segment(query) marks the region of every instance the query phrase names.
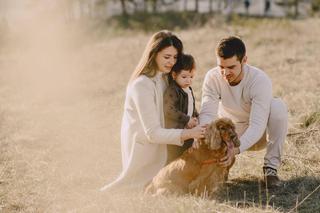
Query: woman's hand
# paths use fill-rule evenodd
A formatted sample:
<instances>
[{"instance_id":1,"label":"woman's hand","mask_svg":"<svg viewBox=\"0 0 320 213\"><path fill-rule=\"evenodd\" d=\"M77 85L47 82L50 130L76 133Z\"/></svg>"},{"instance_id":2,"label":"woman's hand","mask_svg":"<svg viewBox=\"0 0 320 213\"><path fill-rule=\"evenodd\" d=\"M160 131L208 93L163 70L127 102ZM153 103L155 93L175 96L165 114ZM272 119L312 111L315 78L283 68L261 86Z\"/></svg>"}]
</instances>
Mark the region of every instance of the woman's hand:
<instances>
[{"instance_id":1,"label":"woman's hand","mask_svg":"<svg viewBox=\"0 0 320 213\"><path fill-rule=\"evenodd\" d=\"M199 125L191 129L185 129L182 131L181 138L183 141L191 138L197 138L195 139L203 138L205 136L205 132L206 130L205 126L201 126Z\"/></svg>"}]
</instances>

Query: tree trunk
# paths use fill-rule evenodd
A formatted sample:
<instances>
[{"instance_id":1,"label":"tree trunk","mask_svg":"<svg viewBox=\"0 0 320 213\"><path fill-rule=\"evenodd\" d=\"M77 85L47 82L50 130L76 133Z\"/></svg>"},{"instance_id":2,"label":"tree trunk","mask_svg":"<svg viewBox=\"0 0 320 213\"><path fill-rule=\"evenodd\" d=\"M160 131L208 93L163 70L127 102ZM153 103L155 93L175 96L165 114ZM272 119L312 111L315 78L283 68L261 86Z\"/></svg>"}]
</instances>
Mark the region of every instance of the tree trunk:
<instances>
[{"instance_id":1,"label":"tree trunk","mask_svg":"<svg viewBox=\"0 0 320 213\"><path fill-rule=\"evenodd\" d=\"M210 14L214 11L212 9L213 1L213 0L209 0L209 12Z\"/></svg>"},{"instance_id":2,"label":"tree trunk","mask_svg":"<svg viewBox=\"0 0 320 213\"><path fill-rule=\"evenodd\" d=\"M144 12L148 12L148 0L143 0L143 8Z\"/></svg>"},{"instance_id":3,"label":"tree trunk","mask_svg":"<svg viewBox=\"0 0 320 213\"><path fill-rule=\"evenodd\" d=\"M125 0L120 0L121 3L122 13L123 16L127 16L127 12L126 7Z\"/></svg>"},{"instance_id":4,"label":"tree trunk","mask_svg":"<svg viewBox=\"0 0 320 213\"><path fill-rule=\"evenodd\" d=\"M187 11L188 9L187 4L188 6L187 2L188 4L188 0L184 0L184 11Z\"/></svg>"},{"instance_id":5,"label":"tree trunk","mask_svg":"<svg viewBox=\"0 0 320 213\"><path fill-rule=\"evenodd\" d=\"M225 1L221 0L218 0L218 11L221 12L222 12L223 8L222 10L222 4L223 2L225 6Z\"/></svg>"},{"instance_id":6,"label":"tree trunk","mask_svg":"<svg viewBox=\"0 0 320 213\"><path fill-rule=\"evenodd\" d=\"M199 10L199 0L195 0L195 12L198 12Z\"/></svg>"},{"instance_id":7,"label":"tree trunk","mask_svg":"<svg viewBox=\"0 0 320 213\"><path fill-rule=\"evenodd\" d=\"M152 10L155 14L157 11L157 0L152 0Z\"/></svg>"},{"instance_id":8,"label":"tree trunk","mask_svg":"<svg viewBox=\"0 0 320 213\"><path fill-rule=\"evenodd\" d=\"M299 9L298 11L299 5L299 0L295 0L294 3L295 10L294 15L294 17L298 17L299 13Z\"/></svg>"}]
</instances>

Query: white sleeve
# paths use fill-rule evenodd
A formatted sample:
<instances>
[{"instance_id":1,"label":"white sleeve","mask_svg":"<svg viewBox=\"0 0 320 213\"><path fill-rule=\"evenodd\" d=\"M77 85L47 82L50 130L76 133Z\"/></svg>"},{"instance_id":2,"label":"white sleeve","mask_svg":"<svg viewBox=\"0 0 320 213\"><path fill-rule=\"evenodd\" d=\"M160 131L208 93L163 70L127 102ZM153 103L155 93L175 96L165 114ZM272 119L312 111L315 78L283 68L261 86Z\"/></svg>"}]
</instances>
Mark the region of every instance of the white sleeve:
<instances>
[{"instance_id":1,"label":"white sleeve","mask_svg":"<svg viewBox=\"0 0 320 213\"><path fill-rule=\"evenodd\" d=\"M181 138L182 129L166 129L161 127L160 120L159 115L158 117L159 112L158 112L155 100L155 93L154 88L151 82L143 81L145 82L140 82L133 87L131 93L134 103L136 109L140 120L142 125L143 130L148 139L150 143L169 144L182 145Z\"/></svg>"},{"instance_id":2,"label":"white sleeve","mask_svg":"<svg viewBox=\"0 0 320 213\"><path fill-rule=\"evenodd\" d=\"M247 129L244 133L240 138L240 153L246 150L259 141L259 140L263 135L266 129L269 116L272 97L272 84L270 79L266 78L260 78L252 85L250 89L250 93L251 103L252 103L251 108L249 120L249 125Z\"/></svg>"},{"instance_id":3,"label":"white sleeve","mask_svg":"<svg viewBox=\"0 0 320 213\"><path fill-rule=\"evenodd\" d=\"M218 117L217 112L218 112L219 102L220 96L218 90L218 86L216 82L214 80L215 76L214 75L213 76L211 71L209 71L206 75L204 81L202 89L202 96L200 112L199 117L200 124L206 124L210 123Z\"/></svg>"}]
</instances>

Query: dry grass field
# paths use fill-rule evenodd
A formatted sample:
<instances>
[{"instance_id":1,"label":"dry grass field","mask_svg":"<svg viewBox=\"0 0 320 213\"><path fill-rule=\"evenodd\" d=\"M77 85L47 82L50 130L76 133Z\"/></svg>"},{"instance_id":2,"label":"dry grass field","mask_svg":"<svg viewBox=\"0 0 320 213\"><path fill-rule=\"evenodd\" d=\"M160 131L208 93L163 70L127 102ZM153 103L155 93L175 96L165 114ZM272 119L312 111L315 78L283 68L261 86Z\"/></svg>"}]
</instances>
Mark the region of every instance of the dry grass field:
<instances>
[{"instance_id":1,"label":"dry grass field","mask_svg":"<svg viewBox=\"0 0 320 213\"><path fill-rule=\"evenodd\" d=\"M184 212L296 212L320 212L320 154L320 34L320 19L291 20L261 19L245 19L229 24L215 20L200 28L174 31L185 43L185 51L194 55L198 66L196 79L193 86L199 107L201 96L201 85L206 71L215 65L214 48L220 38L227 35L240 35L247 44L249 63L265 70L272 79L274 95L284 99L289 109L289 132L285 145L283 163L279 173L285 184L277 190L268 191L259 185L262 175L262 165L264 152L247 152L239 156L235 165L231 170L230 179L217 199L197 198L191 196L179 197L148 197L139 192L120 191L113 193L100 193L98 189L115 178L121 170L120 127L126 84L151 34L135 31L119 31L111 33L110 29L90 31L79 31L71 25L61 26L58 21L49 23L44 20L38 19L37 23L30 24L31 20L24 20L8 33L2 32L0 49L0 212Z\"/></svg>"}]
</instances>

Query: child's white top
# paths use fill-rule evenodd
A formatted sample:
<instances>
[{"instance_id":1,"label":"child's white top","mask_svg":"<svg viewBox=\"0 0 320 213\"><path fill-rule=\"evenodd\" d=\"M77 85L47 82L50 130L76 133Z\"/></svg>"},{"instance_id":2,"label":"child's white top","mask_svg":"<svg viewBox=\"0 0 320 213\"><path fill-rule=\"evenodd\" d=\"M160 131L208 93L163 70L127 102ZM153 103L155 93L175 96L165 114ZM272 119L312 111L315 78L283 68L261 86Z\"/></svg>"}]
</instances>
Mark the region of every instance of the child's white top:
<instances>
[{"instance_id":1,"label":"child's white top","mask_svg":"<svg viewBox=\"0 0 320 213\"><path fill-rule=\"evenodd\" d=\"M193 103L194 102L191 90L188 86L187 88L182 88L188 95L188 111L187 115L190 116L191 119L193 112L194 109L192 108L194 108Z\"/></svg>"}]
</instances>

